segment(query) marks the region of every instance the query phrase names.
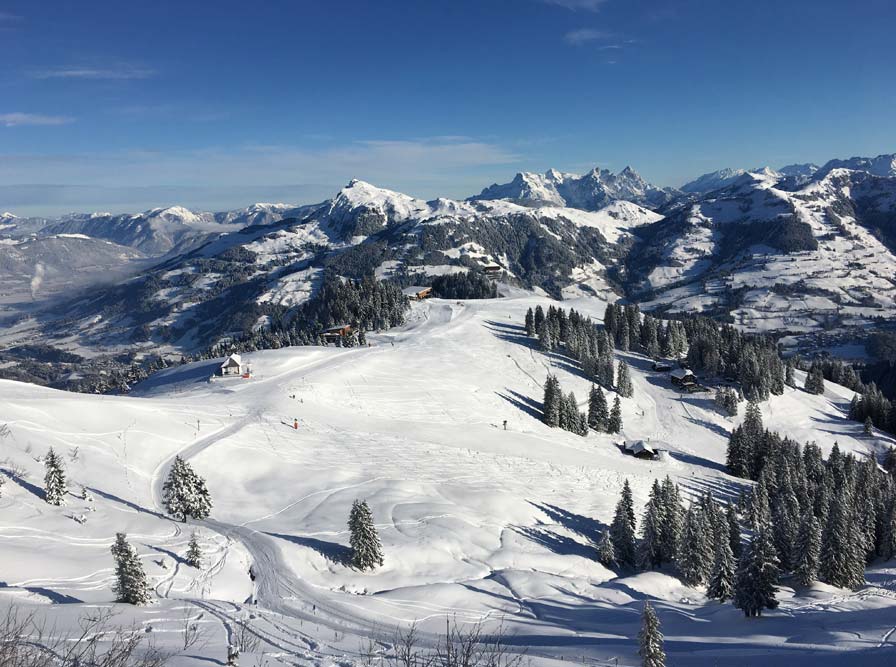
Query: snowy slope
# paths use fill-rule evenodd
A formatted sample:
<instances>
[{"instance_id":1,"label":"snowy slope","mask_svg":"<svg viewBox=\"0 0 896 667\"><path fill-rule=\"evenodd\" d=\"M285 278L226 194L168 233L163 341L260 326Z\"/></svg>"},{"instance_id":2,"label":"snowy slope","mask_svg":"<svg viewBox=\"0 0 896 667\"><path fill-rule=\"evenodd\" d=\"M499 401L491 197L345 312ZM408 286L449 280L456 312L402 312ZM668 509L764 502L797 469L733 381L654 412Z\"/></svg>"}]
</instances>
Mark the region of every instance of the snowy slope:
<instances>
[{"instance_id":1,"label":"snowy slope","mask_svg":"<svg viewBox=\"0 0 896 667\"><path fill-rule=\"evenodd\" d=\"M557 373L563 388L584 399L589 385L569 362L534 350L519 326L526 308L549 301L521 293L510 299L462 303L435 300L415 305L411 322L401 330L370 337L372 348L297 348L246 354L254 378L207 381L215 362L202 362L159 373L125 399L69 394L0 381L7 431L2 440L8 478L0 505L0 567L4 573L0 605L12 600L71 623L79 610L111 605L109 546L117 530L127 530L143 559L159 599L143 610L126 609L123 618L151 627L156 639L175 645L184 612L197 617L210 634L208 645L176 660L177 667L223 661L227 630L248 617L273 665L291 655L311 666L358 662L365 636L388 641L395 626L417 620L427 642L449 617L508 630L537 666L563 658L594 664L638 665L635 638L644 599L656 600L671 665L761 664L884 665L893 660L896 617L896 568L879 566L868 572L869 586L854 593L821 586L796 591L784 582L781 610L749 622L728 604L719 606L663 571L622 577L596 563L591 539L607 525L624 479L631 481L639 514L653 478L670 474L690 497L711 488L723 500L735 497L742 483L722 473L726 432L737 422L714 412L707 397L680 395L642 358L629 354L636 394L623 402L625 436L665 443L671 455L665 462L645 462L621 455L608 435L577 436L543 426L535 412L546 372ZM891 441L863 436L861 425L844 419L850 392L830 386L822 397L790 389L763 406L767 426L796 439L858 452L878 451ZM207 478L214 502L212 519L182 526L160 515L160 486L176 452ZM383 567L366 575L345 567L347 514L355 497L369 501L387 556ZM70 496L66 508L51 508L40 499L41 458L51 445L64 456L72 482L87 485L96 500L87 503ZM208 555L202 572L177 562L194 527ZM563 304L597 315L604 304L592 299ZM262 664L258 653L240 664ZM83 526L68 516L87 513Z\"/></svg>"}]
</instances>

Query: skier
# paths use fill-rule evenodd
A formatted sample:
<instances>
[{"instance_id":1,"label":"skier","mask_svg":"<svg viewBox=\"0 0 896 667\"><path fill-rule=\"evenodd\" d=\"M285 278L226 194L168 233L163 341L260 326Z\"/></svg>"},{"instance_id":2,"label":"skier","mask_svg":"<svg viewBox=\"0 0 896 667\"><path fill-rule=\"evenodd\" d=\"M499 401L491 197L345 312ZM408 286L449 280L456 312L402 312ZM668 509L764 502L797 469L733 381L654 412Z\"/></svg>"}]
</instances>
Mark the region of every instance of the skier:
<instances>
[{"instance_id":1,"label":"skier","mask_svg":"<svg viewBox=\"0 0 896 667\"><path fill-rule=\"evenodd\" d=\"M503 422L503 428L506 432L507 428L507 422L506 418Z\"/></svg>"},{"instance_id":2,"label":"skier","mask_svg":"<svg viewBox=\"0 0 896 667\"><path fill-rule=\"evenodd\" d=\"M298 429L298 421L299 420L295 419L294 420L293 428L296 430Z\"/></svg>"}]
</instances>

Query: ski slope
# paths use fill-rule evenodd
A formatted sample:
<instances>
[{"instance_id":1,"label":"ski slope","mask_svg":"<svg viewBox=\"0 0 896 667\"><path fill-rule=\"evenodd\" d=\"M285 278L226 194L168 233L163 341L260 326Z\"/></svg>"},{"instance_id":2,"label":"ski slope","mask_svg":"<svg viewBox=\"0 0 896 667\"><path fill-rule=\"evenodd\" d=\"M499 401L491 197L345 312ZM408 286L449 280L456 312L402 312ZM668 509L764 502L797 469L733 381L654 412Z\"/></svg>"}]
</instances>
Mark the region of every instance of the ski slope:
<instances>
[{"instance_id":1,"label":"ski slope","mask_svg":"<svg viewBox=\"0 0 896 667\"><path fill-rule=\"evenodd\" d=\"M853 593L820 584L797 590L783 581L780 610L750 621L729 604L721 605L679 582L672 572L616 573L595 562L593 542L609 522L623 482L630 479L639 515L654 479L670 474L690 497L710 489L721 499L735 499L744 482L723 474L726 437L739 418L723 417L712 408L712 394L681 395L639 355L624 355L632 368L635 397L623 400L624 438L648 438L669 451L664 461L641 461L621 454L611 436L593 433L584 438L542 425L538 412L545 375L550 372L584 404L590 384L570 361L539 352L520 326L527 307L551 301L518 291L505 299L461 302L436 300L415 304L408 325L370 338L370 348L294 348L246 354L254 377L209 380L216 362L201 362L160 372L125 397L70 394L7 381L0 381L2 469L7 479L0 501L0 606L14 601L38 610L64 627L88 607L116 606L123 621L147 626L161 643L177 644L184 617L196 619L208 634L208 644L177 656L177 666L223 663L227 636L248 621L262 646L240 664L343 665L357 661L368 637L387 645L397 626L416 621L428 642L450 619L502 628L536 665L581 659L591 664L638 665L636 638L644 599L655 600L672 665L886 665L896 660L896 562L870 568L867 587ZM792 389L762 405L766 426L798 440L856 452L881 451L891 439L867 436L844 416L852 393L829 384L823 397ZM164 517L160 490L175 455L183 456L207 481L214 503L211 520L181 524ZM112 605L110 545L117 531L126 531L142 557L158 599L146 609ZM385 550L385 566L367 574L348 569L348 512L355 498L368 500ZM92 502L68 495L66 507L51 507L42 500L43 456L51 445L64 458L72 491L87 486ZM180 560L195 529L207 555L201 571ZM594 298L561 303L600 318L604 304Z\"/></svg>"}]
</instances>

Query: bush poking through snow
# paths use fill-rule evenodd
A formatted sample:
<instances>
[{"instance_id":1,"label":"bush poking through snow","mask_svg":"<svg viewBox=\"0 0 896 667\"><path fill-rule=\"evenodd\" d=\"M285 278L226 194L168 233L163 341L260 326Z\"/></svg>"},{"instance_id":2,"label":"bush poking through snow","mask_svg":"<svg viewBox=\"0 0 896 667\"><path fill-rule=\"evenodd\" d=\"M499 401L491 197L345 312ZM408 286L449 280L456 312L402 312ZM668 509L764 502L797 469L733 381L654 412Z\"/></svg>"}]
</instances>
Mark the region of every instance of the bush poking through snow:
<instances>
[{"instance_id":1,"label":"bush poking through snow","mask_svg":"<svg viewBox=\"0 0 896 667\"><path fill-rule=\"evenodd\" d=\"M190 539L187 552L185 556L185 560L188 565L195 568L201 568L202 562L202 551L198 542L196 533L193 532Z\"/></svg>"}]
</instances>

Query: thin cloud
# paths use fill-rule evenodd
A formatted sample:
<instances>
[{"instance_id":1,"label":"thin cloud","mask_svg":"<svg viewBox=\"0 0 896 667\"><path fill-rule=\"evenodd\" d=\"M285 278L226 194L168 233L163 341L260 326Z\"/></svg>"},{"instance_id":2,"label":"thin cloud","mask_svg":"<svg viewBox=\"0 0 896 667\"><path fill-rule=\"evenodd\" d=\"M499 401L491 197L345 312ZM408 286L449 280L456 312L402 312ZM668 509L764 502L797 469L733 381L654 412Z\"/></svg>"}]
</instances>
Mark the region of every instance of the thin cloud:
<instances>
[{"instance_id":1,"label":"thin cloud","mask_svg":"<svg viewBox=\"0 0 896 667\"><path fill-rule=\"evenodd\" d=\"M611 36L605 31L587 28L568 31L563 37L564 41L573 46L580 46L591 42L604 40Z\"/></svg>"},{"instance_id":2,"label":"thin cloud","mask_svg":"<svg viewBox=\"0 0 896 667\"><path fill-rule=\"evenodd\" d=\"M19 126L50 126L63 125L72 122L72 118L65 116L52 115L17 112L0 114L0 124L10 127Z\"/></svg>"},{"instance_id":3,"label":"thin cloud","mask_svg":"<svg viewBox=\"0 0 896 667\"><path fill-rule=\"evenodd\" d=\"M595 12L599 10L601 6L605 4L606 0L541 0L545 3L566 8L573 11L588 11Z\"/></svg>"},{"instance_id":4,"label":"thin cloud","mask_svg":"<svg viewBox=\"0 0 896 667\"><path fill-rule=\"evenodd\" d=\"M121 66L109 68L77 67L61 67L35 71L31 73L32 78L43 80L57 79L72 80L133 80L146 79L155 76L156 72L152 69L129 66Z\"/></svg>"}]
</instances>

